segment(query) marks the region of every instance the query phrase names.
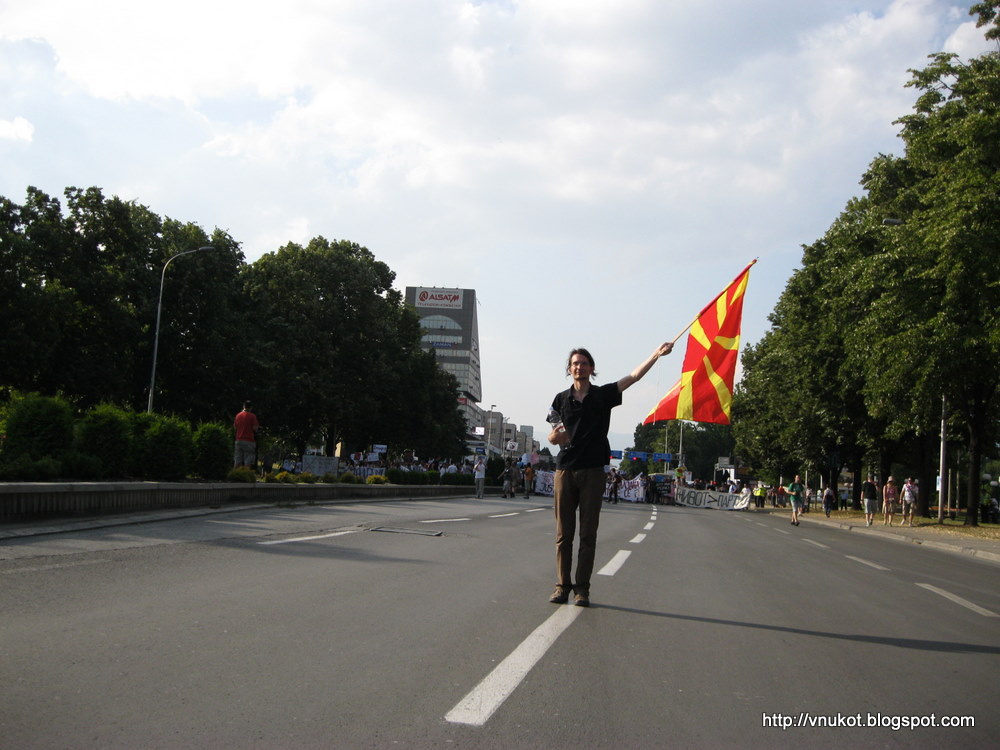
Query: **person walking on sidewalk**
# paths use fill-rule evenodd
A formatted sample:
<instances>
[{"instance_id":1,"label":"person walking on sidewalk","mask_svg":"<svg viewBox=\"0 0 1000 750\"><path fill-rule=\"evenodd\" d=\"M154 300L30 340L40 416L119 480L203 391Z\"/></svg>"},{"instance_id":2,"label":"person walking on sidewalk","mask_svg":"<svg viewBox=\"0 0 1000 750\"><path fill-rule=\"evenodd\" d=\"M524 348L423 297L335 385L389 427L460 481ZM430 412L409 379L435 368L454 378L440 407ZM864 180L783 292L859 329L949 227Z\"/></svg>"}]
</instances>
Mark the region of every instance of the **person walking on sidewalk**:
<instances>
[{"instance_id":1,"label":"person walking on sidewalk","mask_svg":"<svg viewBox=\"0 0 1000 750\"><path fill-rule=\"evenodd\" d=\"M874 515L877 511L878 497L878 489L874 479L874 475L869 474L867 480L862 484L861 488L862 500L866 521L868 527L872 526Z\"/></svg>"},{"instance_id":2,"label":"person walking on sidewalk","mask_svg":"<svg viewBox=\"0 0 1000 750\"><path fill-rule=\"evenodd\" d=\"M548 437L549 442L560 447L554 481L554 502L556 522L556 559L557 585L549 601L558 604L566 603L572 589L576 606L590 606L590 585L596 551L596 541L605 483L605 466L609 463L610 447L608 436L612 409L622 403L622 393L644 376L659 358L672 352L673 344L669 342L657 347L652 354L630 373L617 381L598 386L590 380L597 375L594 358L587 349L579 348L570 351L566 371L573 381L569 389L555 394L547 421L554 425ZM572 577L574 540L577 524L579 514L580 536L575 582Z\"/></svg>"},{"instance_id":3,"label":"person walking on sidewalk","mask_svg":"<svg viewBox=\"0 0 1000 750\"><path fill-rule=\"evenodd\" d=\"M886 484L883 489L883 507L884 525L892 526L892 522L897 498L897 490L894 478L889 476Z\"/></svg>"},{"instance_id":4,"label":"person walking on sidewalk","mask_svg":"<svg viewBox=\"0 0 1000 750\"><path fill-rule=\"evenodd\" d=\"M918 488L911 477L907 477L901 492L902 508L902 513L903 517L901 521L900 526L907 524L912 527L915 509L918 498Z\"/></svg>"},{"instance_id":5,"label":"person walking on sidewalk","mask_svg":"<svg viewBox=\"0 0 1000 750\"><path fill-rule=\"evenodd\" d=\"M831 486L827 485L823 491L822 499L823 507L826 517L829 518L836 505L836 496Z\"/></svg>"}]
</instances>

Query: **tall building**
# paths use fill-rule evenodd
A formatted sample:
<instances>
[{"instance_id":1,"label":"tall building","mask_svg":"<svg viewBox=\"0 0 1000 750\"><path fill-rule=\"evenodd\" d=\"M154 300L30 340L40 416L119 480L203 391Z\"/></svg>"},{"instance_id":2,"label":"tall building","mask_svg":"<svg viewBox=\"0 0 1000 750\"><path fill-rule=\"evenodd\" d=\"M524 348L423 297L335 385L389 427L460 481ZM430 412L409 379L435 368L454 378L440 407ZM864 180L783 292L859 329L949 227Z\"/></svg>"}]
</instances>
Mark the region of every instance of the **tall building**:
<instances>
[{"instance_id":1,"label":"tall building","mask_svg":"<svg viewBox=\"0 0 1000 750\"><path fill-rule=\"evenodd\" d=\"M405 287L405 300L418 314L423 331L421 345L424 350L434 352L440 367L456 377L459 385L458 401L461 412L465 416L471 438L477 428L484 428L484 413L478 405L482 398L482 392L476 290L429 287Z\"/></svg>"}]
</instances>

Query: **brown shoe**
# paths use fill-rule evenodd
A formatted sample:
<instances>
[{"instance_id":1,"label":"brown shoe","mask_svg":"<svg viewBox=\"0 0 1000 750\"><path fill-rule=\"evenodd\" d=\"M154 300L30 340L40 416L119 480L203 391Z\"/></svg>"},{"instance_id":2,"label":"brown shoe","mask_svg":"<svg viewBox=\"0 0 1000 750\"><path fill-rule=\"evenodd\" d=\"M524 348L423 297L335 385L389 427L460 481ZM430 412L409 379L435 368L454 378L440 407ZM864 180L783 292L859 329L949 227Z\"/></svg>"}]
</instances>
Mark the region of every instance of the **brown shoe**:
<instances>
[{"instance_id":1,"label":"brown shoe","mask_svg":"<svg viewBox=\"0 0 1000 750\"><path fill-rule=\"evenodd\" d=\"M574 594L574 605L581 607L590 607L589 591L580 590L576 590Z\"/></svg>"},{"instance_id":2,"label":"brown shoe","mask_svg":"<svg viewBox=\"0 0 1000 750\"><path fill-rule=\"evenodd\" d=\"M570 589L571 588L557 585L553 593L549 599L550 602L556 604L563 604L567 603L569 598Z\"/></svg>"}]
</instances>

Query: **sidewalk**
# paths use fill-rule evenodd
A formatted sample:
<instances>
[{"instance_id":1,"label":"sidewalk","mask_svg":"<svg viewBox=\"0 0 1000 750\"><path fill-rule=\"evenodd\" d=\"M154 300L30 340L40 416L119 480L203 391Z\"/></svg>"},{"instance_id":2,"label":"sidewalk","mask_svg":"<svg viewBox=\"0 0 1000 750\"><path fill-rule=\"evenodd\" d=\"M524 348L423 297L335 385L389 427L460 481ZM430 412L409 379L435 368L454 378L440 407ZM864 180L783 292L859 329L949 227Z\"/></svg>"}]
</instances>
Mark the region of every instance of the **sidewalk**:
<instances>
[{"instance_id":1,"label":"sidewalk","mask_svg":"<svg viewBox=\"0 0 1000 750\"><path fill-rule=\"evenodd\" d=\"M994 539L974 537L933 524L909 527L890 526L883 525L881 516L877 515L872 527L867 526L863 518L840 520L833 518L828 519L821 511L815 510L799 515L800 523L823 525L898 542L910 543L958 554L963 554L1000 563L1000 539ZM750 508L751 512L773 513L790 516L790 510L777 508L754 509ZM920 519L919 523L926 523L927 519ZM894 524L899 524L898 517L894 520Z\"/></svg>"}]
</instances>

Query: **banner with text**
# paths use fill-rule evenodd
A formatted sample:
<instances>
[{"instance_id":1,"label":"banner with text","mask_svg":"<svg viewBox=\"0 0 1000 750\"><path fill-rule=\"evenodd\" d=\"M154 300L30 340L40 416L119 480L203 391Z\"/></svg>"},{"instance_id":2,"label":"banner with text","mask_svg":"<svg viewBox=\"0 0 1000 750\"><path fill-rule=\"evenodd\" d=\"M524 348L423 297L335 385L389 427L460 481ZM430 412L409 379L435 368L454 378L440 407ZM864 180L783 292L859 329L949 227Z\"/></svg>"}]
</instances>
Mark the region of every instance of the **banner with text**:
<instances>
[{"instance_id":1,"label":"banner with text","mask_svg":"<svg viewBox=\"0 0 1000 750\"><path fill-rule=\"evenodd\" d=\"M645 485L642 479L623 480L619 485L619 500L634 502L645 502ZM534 493L544 495L554 495L554 472L548 471L537 471L535 477ZM604 497L608 497L608 488L606 487Z\"/></svg>"},{"instance_id":2,"label":"banner with text","mask_svg":"<svg viewBox=\"0 0 1000 750\"><path fill-rule=\"evenodd\" d=\"M675 502L679 505L695 507L729 510L740 510L748 508L750 496L693 489L684 487L678 487L675 493Z\"/></svg>"}]
</instances>

